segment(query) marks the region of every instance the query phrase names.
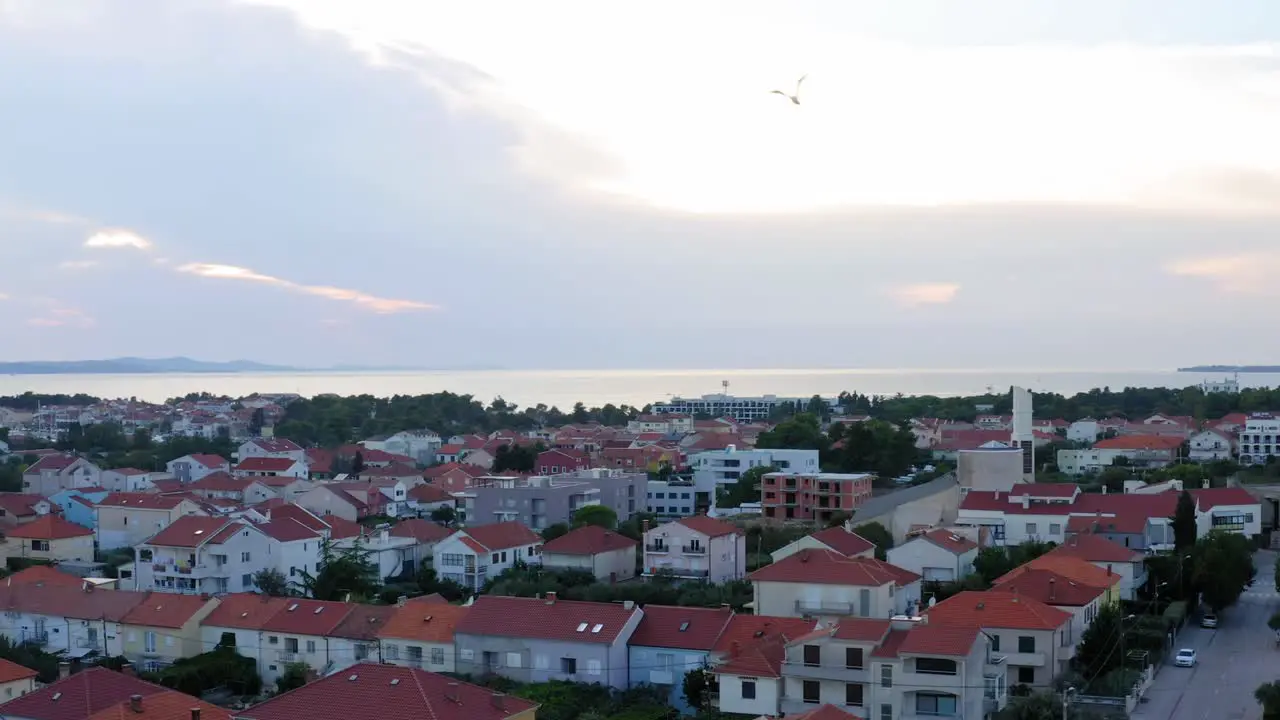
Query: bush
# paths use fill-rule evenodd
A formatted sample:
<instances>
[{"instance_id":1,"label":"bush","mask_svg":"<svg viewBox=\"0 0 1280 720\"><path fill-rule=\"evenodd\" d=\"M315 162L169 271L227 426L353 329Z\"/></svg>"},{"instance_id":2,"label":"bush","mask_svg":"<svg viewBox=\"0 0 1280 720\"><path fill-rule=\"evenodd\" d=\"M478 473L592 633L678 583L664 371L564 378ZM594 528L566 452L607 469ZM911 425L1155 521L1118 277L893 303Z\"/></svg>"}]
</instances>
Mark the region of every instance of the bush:
<instances>
[{"instance_id":1,"label":"bush","mask_svg":"<svg viewBox=\"0 0 1280 720\"><path fill-rule=\"evenodd\" d=\"M211 651L191 657L178 659L171 665L157 672L144 674L145 679L196 697L211 690L225 688L239 695L257 695L261 690L262 683L253 659L239 655L232 647L220 646Z\"/></svg>"},{"instance_id":2,"label":"bush","mask_svg":"<svg viewBox=\"0 0 1280 720\"><path fill-rule=\"evenodd\" d=\"M1163 616L1171 628L1179 628L1184 625L1187 617L1187 603L1183 601L1177 601L1169 604L1163 613Z\"/></svg>"}]
</instances>

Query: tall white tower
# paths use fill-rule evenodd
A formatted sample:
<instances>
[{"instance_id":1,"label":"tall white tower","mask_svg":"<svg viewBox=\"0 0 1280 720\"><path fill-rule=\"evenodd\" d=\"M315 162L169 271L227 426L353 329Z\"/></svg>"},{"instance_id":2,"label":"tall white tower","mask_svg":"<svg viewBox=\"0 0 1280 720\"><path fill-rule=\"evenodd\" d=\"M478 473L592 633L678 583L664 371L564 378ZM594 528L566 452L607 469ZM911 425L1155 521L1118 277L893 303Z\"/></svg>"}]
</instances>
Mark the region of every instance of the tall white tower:
<instances>
[{"instance_id":1,"label":"tall white tower","mask_svg":"<svg viewBox=\"0 0 1280 720\"><path fill-rule=\"evenodd\" d=\"M1034 482L1034 472L1035 468L1032 393L1028 390L1018 387L1012 387L1012 394L1013 411L1011 440L1013 445L1021 449L1023 456L1022 460L1023 482Z\"/></svg>"}]
</instances>

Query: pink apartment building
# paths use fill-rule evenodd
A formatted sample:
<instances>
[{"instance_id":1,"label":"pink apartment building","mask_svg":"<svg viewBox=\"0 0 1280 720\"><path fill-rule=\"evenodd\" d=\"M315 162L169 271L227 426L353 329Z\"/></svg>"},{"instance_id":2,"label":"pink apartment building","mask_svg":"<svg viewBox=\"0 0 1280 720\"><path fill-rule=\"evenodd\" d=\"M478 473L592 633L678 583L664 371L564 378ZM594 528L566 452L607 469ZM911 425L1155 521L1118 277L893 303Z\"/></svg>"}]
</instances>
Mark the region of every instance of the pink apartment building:
<instances>
[{"instance_id":1,"label":"pink apartment building","mask_svg":"<svg viewBox=\"0 0 1280 720\"><path fill-rule=\"evenodd\" d=\"M874 475L866 473L847 474L841 473L798 473L777 472L764 475L762 482L762 512L765 517L784 519L796 519L828 521L836 511L849 514L872 497L872 483Z\"/></svg>"}]
</instances>

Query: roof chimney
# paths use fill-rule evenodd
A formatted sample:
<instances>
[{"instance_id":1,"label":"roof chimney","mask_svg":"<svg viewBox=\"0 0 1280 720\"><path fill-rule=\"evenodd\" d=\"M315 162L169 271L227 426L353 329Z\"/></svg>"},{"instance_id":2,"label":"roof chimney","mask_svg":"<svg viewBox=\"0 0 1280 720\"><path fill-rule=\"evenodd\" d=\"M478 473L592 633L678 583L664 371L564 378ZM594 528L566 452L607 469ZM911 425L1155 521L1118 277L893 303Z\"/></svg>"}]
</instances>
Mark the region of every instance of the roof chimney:
<instances>
[{"instance_id":1,"label":"roof chimney","mask_svg":"<svg viewBox=\"0 0 1280 720\"><path fill-rule=\"evenodd\" d=\"M121 673L128 676L136 676L132 663L123 663L120 669Z\"/></svg>"},{"instance_id":2,"label":"roof chimney","mask_svg":"<svg viewBox=\"0 0 1280 720\"><path fill-rule=\"evenodd\" d=\"M1053 602L1056 598L1056 578L1050 577L1049 580L1049 600Z\"/></svg>"},{"instance_id":3,"label":"roof chimney","mask_svg":"<svg viewBox=\"0 0 1280 720\"><path fill-rule=\"evenodd\" d=\"M491 702L493 707L499 710L505 710L505 694L501 693L493 693L491 696Z\"/></svg>"},{"instance_id":4,"label":"roof chimney","mask_svg":"<svg viewBox=\"0 0 1280 720\"><path fill-rule=\"evenodd\" d=\"M449 682L444 693L446 699L457 704L459 701L458 692L459 684L458 682Z\"/></svg>"},{"instance_id":5,"label":"roof chimney","mask_svg":"<svg viewBox=\"0 0 1280 720\"><path fill-rule=\"evenodd\" d=\"M190 712L190 716L191 720L200 720L201 712L200 708L191 708Z\"/></svg>"},{"instance_id":6,"label":"roof chimney","mask_svg":"<svg viewBox=\"0 0 1280 720\"><path fill-rule=\"evenodd\" d=\"M634 600L624 600L623 603L624 610L630 611L634 609L635 605Z\"/></svg>"},{"instance_id":7,"label":"roof chimney","mask_svg":"<svg viewBox=\"0 0 1280 720\"><path fill-rule=\"evenodd\" d=\"M407 595L401 595L397 597L396 603L397 607L404 607L408 599Z\"/></svg>"},{"instance_id":8,"label":"roof chimney","mask_svg":"<svg viewBox=\"0 0 1280 720\"><path fill-rule=\"evenodd\" d=\"M557 593L554 591L550 591L546 593L546 605L553 605L556 601L557 597Z\"/></svg>"},{"instance_id":9,"label":"roof chimney","mask_svg":"<svg viewBox=\"0 0 1280 720\"><path fill-rule=\"evenodd\" d=\"M143 712L143 696L139 694L134 694L130 696L130 707L133 712L139 714Z\"/></svg>"},{"instance_id":10,"label":"roof chimney","mask_svg":"<svg viewBox=\"0 0 1280 720\"><path fill-rule=\"evenodd\" d=\"M60 680L69 677L71 674L71 666L70 662L64 661L58 662L58 677Z\"/></svg>"}]
</instances>

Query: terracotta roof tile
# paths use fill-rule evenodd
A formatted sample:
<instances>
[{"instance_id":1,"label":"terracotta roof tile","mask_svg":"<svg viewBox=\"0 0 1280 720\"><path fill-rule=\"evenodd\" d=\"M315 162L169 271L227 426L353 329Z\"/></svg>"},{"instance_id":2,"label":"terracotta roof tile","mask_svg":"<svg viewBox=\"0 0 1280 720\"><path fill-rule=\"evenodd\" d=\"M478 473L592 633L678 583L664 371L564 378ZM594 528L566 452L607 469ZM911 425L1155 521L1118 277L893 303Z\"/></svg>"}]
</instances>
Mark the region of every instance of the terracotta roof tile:
<instances>
[{"instance_id":1,"label":"terracotta roof tile","mask_svg":"<svg viewBox=\"0 0 1280 720\"><path fill-rule=\"evenodd\" d=\"M43 540L56 540L90 536L94 534L92 530L68 521L57 515L45 515L33 521L10 528L6 532L7 537Z\"/></svg>"},{"instance_id":2,"label":"terracotta roof tile","mask_svg":"<svg viewBox=\"0 0 1280 720\"><path fill-rule=\"evenodd\" d=\"M219 468L229 466L229 461L221 456L214 454L191 454L189 457L195 462L207 468Z\"/></svg>"},{"instance_id":3,"label":"terracotta roof tile","mask_svg":"<svg viewBox=\"0 0 1280 720\"><path fill-rule=\"evenodd\" d=\"M393 608L393 612L378 634L380 639L391 639L410 640L427 643L453 644L456 625L468 614L470 608L438 602L430 596L409 599L403 606Z\"/></svg>"},{"instance_id":4,"label":"terracotta roof tile","mask_svg":"<svg viewBox=\"0 0 1280 720\"><path fill-rule=\"evenodd\" d=\"M1079 583L1102 589L1111 588L1120 578L1119 574L1112 573L1078 557L1048 553L1018 567L996 580L997 584L1016 577L1022 573L1032 570L1049 570Z\"/></svg>"},{"instance_id":5,"label":"terracotta roof tile","mask_svg":"<svg viewBox=\"0 0 1280 720\"><path fill-rule=\"evenodd\" d=\"M408 498L415 501L428 504L440 502L450 502L454 500L453 496L447 491L440 487L428 483L424 483L409 489L407 493Z\"/></svg>"},{"instance_id":6,"label":"terracotta roof tile","mask_svg":"<svg viewBox=\"0 0 1280 720\"><path fill-rule=\"evenodd\" d=\"M1176 435L1122 435L1117 437L1100 440L1094 444L1093 449L1136 450L1174 450L1180 446L1185 439Z\"/></svg>"},{"instance_id":7,"label":"terracotta roof tile","mask_svg":"<svg viewBox=\"0 0 1280 720\"><path fill-rule=\"evenodd\" d=\"M729 608L709 608L662 606L649 604L644 607L644 615L628 643L633 646L711 651L735 614Z\"/></svg>"},{"instance_id":8,"label":"terracotta roof tile","mask_svg":"<svg viewBox=\"0 0 1280 720\"><path fill-rule=\"evenodd\" d=\"M111 707L89 716L86 720L191 720L193 709L200 709L200 720L229 720L233 717L229 711L199 699L174 690L167 690L142 697L140 710L134 709L131 700L122 701Z\"/></svg>"},{"instance_id":9,"label":"terracotta roof tile","mask_svg":"<svg viewBox=\"0 0 1280 720\"><path fill-rule=\"evenodd\" d=\"M844 618L838 622L833 635L836 639L857 642L872 642L879 643L884 639L892 627L892 623L886 619L864 618Z\"/></svg>"},{"instance_id":10,"label":"terracotta roof tile","mask_svg":"<svg viewBox=\"0 0 1280 720\"><path fill-rule=\"evenodd\" d=\"M460 531L482 545L490 551L499 550L528 545L541 544L542 540L540 536L522 523L515 521L502 522L466 528Z\"/></svg>"},{"instance_id":11,"label":"terracotta roof tile","mask_svg":"<svg viewBox=\"0 0 1280 720\"><path fill-rule=\"evenodd\" d=\"M293 518L284 517L255 525L256 528L268 536L281 542L289 542L302 540L319 539L320 534Z\"/></svg>"},{"instance_id":12,"label":"terracotta roof tile","mask_svg":"<svg viewBox=\"0 0 1280 720\"><path fill-rule=\"evenodd\" d=\"M95 667L55 682L39 690L8 701L3 707L3 714L10 717L40 720L86 720L97 713L129 700L132 695L142 695L144 700L159 693L170 693L174 691L105 668ZM194 704L196 699L184 695ZM189 712L183 720L189 720Z\"/></svg>"},{"instance_id":13,"label":"terracotta roof tile","mask_svg":"<svg viewBox=\"0 0 1280 720\"><path fill-rule=\"evenodd\" d=\"M787 638L798 637L814 630L817 626L817 621L801 618L736 614L730 620L713 647L713 652L720 654L731 652L734 645L745 647L769 637L780 636Z\"/></svg>"},{"instance_id":14,"label":"terracotta roof tile","mask_svg":"<svg viewBox=\"0 0 1280 720\"><path fill-rule=\"evenodd\" d=\"M85 583L83 578L58 570L53 567L42 565L35 565L6 577L5 582L10 585L45 585L67 587L81 589Z\"/></svg>"},{"instance_id":15,"label":"terracotta roof tile","mask_svg":"<svg viewBox=\"0 0 1280 720\"><path fill-rule=\"evenodd\" d=\"M186 486L192 490L219 491L242 492L257 479L250 477L236 477L225 471L217 470Z\"/></svg>"},{"instance_id":16,"label":"terracotta roof tile","mask_svg":"<svg viewBox=\"0 0 1280 720\"><path fill-rule=\"evenodd\" d=\"M390 535L394 537L406 537L415 539L419 543L437 542L451 536L454 531L440 524L419 518L407 518L396 523L390 530Z\"/></svg>"},{"instance_id":17,"label":"terracotta roof tile","mask_svg":"<svg viewBox=\"0 0 1280 720\"><path fill-rule=\"evenodd\" d=\"M860 716L854 715L842 709L830 704L824 704L813 710L797 715L789 715L786 720L860 720Z\"/></svg>"},{"instance_id":18,"label":"terracotta roof tile","mask_svg":"<svg viewBox=\"0 0 1280 720\"><path fill-rule=\"evenodd\" d=\"M477 598L470 611L457 625L456 632L469 634L596 644L611 644L616 641L626 624L639 609L627 609L621 604L541 599L484 595Z\"/></svg>"},{"instance_id":19,"label":"terracotta roof tile","mask_svg":"<svg viewBox=\"0 0 1280 720\"><path fill-rule=\"evenodd\" d=\"M871 653L872 657L893 658L898 657L900 649L907 639L908 631L904 629L894 629L889 631L883 641Z\"/></svg>"},{"instance_id":20,"label":"terracotta roof tile","mask_svg":"<svg viewBox=\"0 0 1280 720\"><path fill-rule=\"evenodd\" d=\"M923 537L937 546L954 554L963 554L977 548L977 543L945 529L939 528L925 533Z\"/></svg>"},{"instance_id":21,"label":"terracotta roof tile","mask_svg":"<svg viewBox=\"0 0 1280 720\"><path fill-rule=\"evenodd\" d=\"M1057 629L1070 622L1073 615L1035 600L1012 593L995 591L963 591L924 611L930 622L986 628L1041 630Z\"/></svg>"},{"instance_id":22,"label":"terracotta roof tile","mask_svg":"<svg viewBox=\"0 0 1280 720\"><path fill-rule=\"evenodd\" d=\"M711 538L732 534L743 535L743 531L729 523L703 515L695 515L674 521Z\"/></svg>"},{"instance_id":23,"label":"terracotta roof tile","mask_svg":"<svg viewBox=\"0 0 1280 720\"><path fill-rule=\"evenodd\" d=\"M1138 562L1143 560L1144 556L1141 552L1123 546L1097 534L1083 532L1064 539L1063 543L1050 552L1054 554L1076 557L1091 562ZM1095 517L1087 516L1086 520L1093 521Z\"/></svg>"},{"instance_id":24,"label":"terracotta roof tile","mask_svg":"<svg viewBox=\"0 0 1280 720\"><path fill-rule=\"evenodd\" d=\"M762 678L781 678L781 670L785 657L785 647L787 639L783 636L772 636L745 647L732 649L728 658L714 668L712 673Z\"/></svg>"},{"instance_id":25,"label":"terracotta roof tile","mask_svg":"<svg viewBox=\"0 0 1280 720\"><path fill-rule=\"evenodd\" d=\"M296 461L292 458L286 457L250 457L243 460L233 468L234 471L245 472L283 472L292 468Z\"/></svg>"},{"instance_id":26,"label":"terracotta roof tile","mask_svg":"<svg viewBox=\"0 0 1280 720\"><path fill-rule=\"evenodd\" d=\"M635 540L595 525L587 525L575 529L543 545L543 554L556 554L582 556L609 552L637 547L639 543Z\"/></svg>"},{"instance_id":27,"label":"terracotta roof tile","mask_svg":"<svg viewBox=\"0 0 1280 720\"><path fill-rule=\"evenodd\" d=\"M182 503L186 498L179 496L148 493L128 492L112 492L96 505L101 506L135 508L144 509L173 509Z\"/></svg>"},{"instance_id":28,"label":"terracotta roof tile","mask_svg":"<svg viewBox=\"0 0 1280 720\"><path fill-rule=\"evenodd\" d=\"M324 636L331 634L353 609L354 605L347 603L315 600L302 598L291 598L283 610L277 613L264 622L262 629L266 631L301 635Z\"/></svg>"},{"instance_id":29,"label":"terracotta roof tile","mask_svg":"<svg viewBox=\"0 0 1280 720\"><path fill-rule=\"evenodd\" d=\"M37 671L9 660L0 658L0 685L29 678L33 678L38 675Z\"/></svg>"},{"instance_id":30,"label":"terracotta roof tile","mask_svg":"<svg viewBox=\"0 0 1280 720\"><path fill-rule=\"evenodd\" d=\"M903 586L920 579L918 574L873 558L857 557L846 557L834 551L822 549L806 548L777 562L763 567L748 575L748 580L757 581L827 584L867 587L877 587L892 583L898 586Z\"/></svg>"},{"instance_id":31,"label":"terracotta roof tile","mask_svg":"<svg viewBox=\"0 0 1280 720\"><path fill-rule=\"evenodd\" d=\"M224 517L213 517L193 515L185 515L176 520L144 542L144 544L169 547L195 548L206 542L232 521Z\"/></svg>"},{"instance_id":32,"label":"terracotta roof tile","mask_svg":"<svg viewBox=\"0 0 1280 720\"><path fill-rule=\"evenodd\" d=\"M372 641L377 639L380 633L386 626L390 618L397 608L393 606L380 605L356 604L344 619L334 629L328 636L357 640Z\"/></svg>"},{"instance_id":33,"label":"terracotta roof tile","mask_svg":"<svg viewBox=\"0 0 1280 720\"><path fill-rule=\"evenodd\" d=\"M997 581L992 589L1005 592L1009 592L1034 599L1051 606L1083 607L1097 599L1105 593L1105 588L1077 583L1068 577L1048 569L1028 569Z\"/></svg>"},{"instance_id":34,"label":"terracotta roof tile","mask_svg":"<svg viewBox=\"0 0 1280 720\"><path fill-rule=\"evenodd\" d=\"M145 593L122 590L98 590L58 585L15 584L0 586L0 609L39 613L49 616L59 616L82 620L105 620L118 622L145 598Z\"/></svg>"},{"instance_id":35,"label":"terracotta roof tile","mask_svg":"<svg viewBox=\"0 0 1280 720\"><path fill-rule=\"evenodd\" d=\"M1189 492L1196 501L1200 512L1207 512L1217 506L1225 505L1236 506L1258 505L1260 501L1242 488L1237 487L1229 488L1206 488L1190 490Z\"/></svg>"},{"instance_id":36,"label":"terracotta roof tile","mask_svg":"<svg viewBox=\"0 0 1280 720\"><path fill-rule=\"evenodd\" d=\"M291 440L280 438L258 438L246 441L248 443L252 443L266 452L273 453L293 452L304 449Z\"/></svg>"},{"instance_id":37,"label":"terracotta roof tile","mask_svg":"<svg viewBox=\"0 0 1280 720\"><path fill-rule=\"evenodd\" d=\"M235 593L223 596L219 605L201 622L201 626L219 627L252 630L260 630L265 622L282 610L291 602L288 598L274 597L252 593Z\"/></svg>"},{"instance_id":38,"label":"terracotta roof tile","mask_svg":"<svg viewBox=\"0 0 1280 720\"><path fill-rule=\"evenodd\" d=\"M850 557L876 549L875 545L859 535L846 529L842 526L824 529L809 536L844 556Z\"/></svg>"},{"instance_id":39,"label":"terracotta roof tile","mask_svg":"<svg viewBox=\"0 0 1280 720\"><path fill-rule=\"evenodd\" d=\"M536 704L514 696L502 696L498 702L493 699L496 693L480 686L456 681L449 677L406 667L361 663L281 695L249 709L237 712L237 718L244 720L427 720L504 720L529 711Z\"/></svg>"},{"instance_id":40,"label":"terracotta roof tile","mask_svg":"<svg viewBox=\"0 0 1280 720\"><path fill-rule=\"evenodd\" d=\"M150 592L119 621L125 624L154 627L181 628L210 603L218 601L202 598L201 596L172 593Z\"/></svg>"},{"instance_id":41,"label":"terracotta roof tile","mask_svg":"<svg viewBox=\"0 0 1280 720\"><path fill-rule=\"evenodd\" d=\"M1028 483L1015 485L1008 493L1010 497L1021 497L1026 496L1030 497L1043 498L1068 499L1073 497L1080 492L1079 486L1073 483Z\"/></svg>"},{"instance_id":42,"label":"terracotta roof tile","mask_svg":"<svg viewBox=\"0 0 1280 720\"><path fill-rule=\"evenodd\" d=\"M0 507L8 514L15 517L29 517L37 514L35 505L41 501L48 502L47 498L36 494L0 492Z\"/></svg>"}]
</instances>

